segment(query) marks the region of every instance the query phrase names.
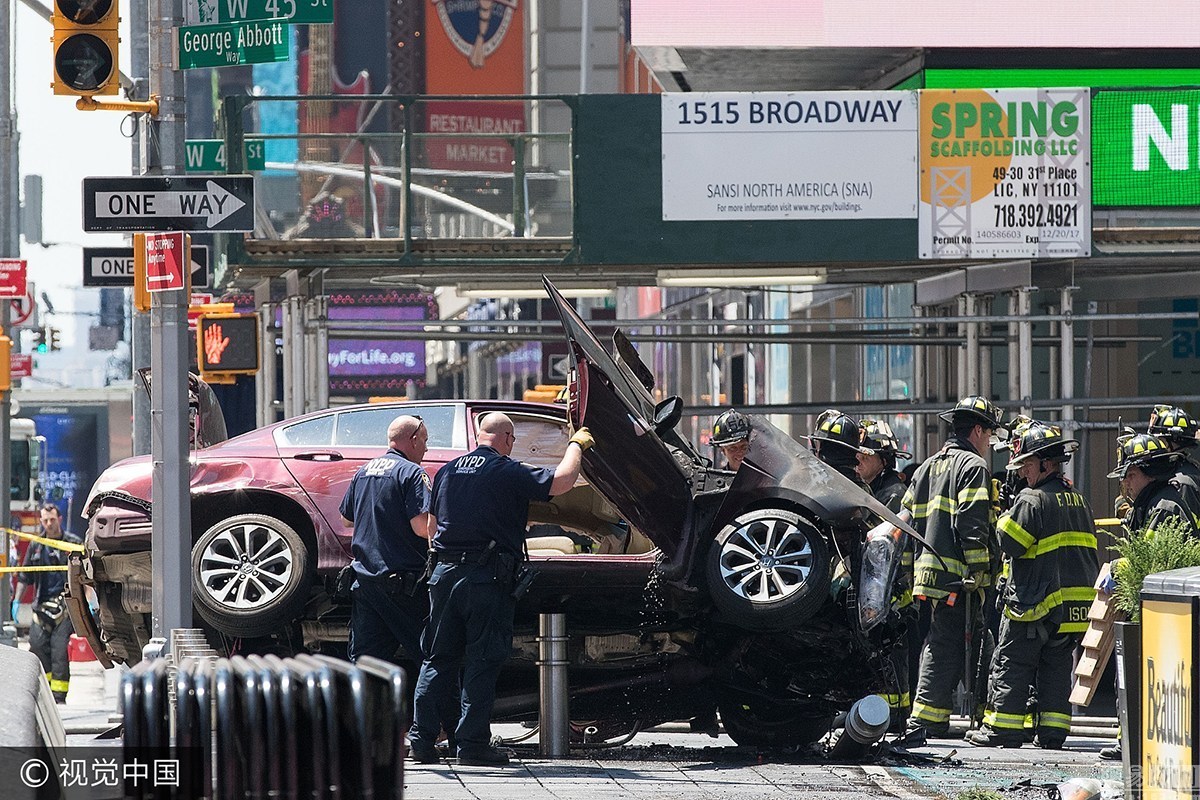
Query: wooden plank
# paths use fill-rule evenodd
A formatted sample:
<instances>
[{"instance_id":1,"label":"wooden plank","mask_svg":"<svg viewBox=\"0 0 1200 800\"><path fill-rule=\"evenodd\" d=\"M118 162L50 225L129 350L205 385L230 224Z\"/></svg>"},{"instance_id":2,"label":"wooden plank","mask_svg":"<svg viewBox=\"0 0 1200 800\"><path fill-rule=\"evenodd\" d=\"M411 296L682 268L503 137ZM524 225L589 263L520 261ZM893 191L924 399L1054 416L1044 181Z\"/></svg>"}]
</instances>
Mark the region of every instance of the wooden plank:
<instances>
[{"instance_id":1,"label":"wooden plank","mask_svg":"<svg viewBox=\"0 0 1200 800\"><path fill-rule=\"evenodd\" d=\"M1098 625L1090 625L1084 635L1082 642L1082 647L1086 649L1100 649L1103 645L1104 638L1112 634L1113 630L1111 625L1102 627Z\"/></svg>"}]
</instances>

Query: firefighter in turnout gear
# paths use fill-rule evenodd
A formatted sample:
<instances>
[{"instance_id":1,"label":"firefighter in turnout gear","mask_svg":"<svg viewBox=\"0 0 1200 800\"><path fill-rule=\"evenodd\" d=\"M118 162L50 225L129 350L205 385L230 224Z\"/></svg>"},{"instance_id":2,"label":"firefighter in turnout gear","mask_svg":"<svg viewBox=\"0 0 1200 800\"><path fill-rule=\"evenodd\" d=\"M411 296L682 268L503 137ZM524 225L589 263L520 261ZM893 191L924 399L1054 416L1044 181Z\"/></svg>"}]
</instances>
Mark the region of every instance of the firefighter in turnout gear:
<instances>
[{"instance_id":1,"label":"firefighter in turnout gear","mask_svg":"<svg viewBox=\"0 0 1200 800\"><path fill-rule=\"evenodd\" d=\"M1200 509L1191 498L1183 494L1171 480L1175 474L1181 455L1173 451L1164 438L1151 434L1118 437L1117 466L1107 477L1120 479L1122 495L1130 500L1131 506L1123 520L1124 525L1131 534L1146 528L1152 528L1168 517L1177 516L1193 525L1193 536L1197 533L1196 520L1200 518Z\"/></svg>"},{"instance_id":2,"label":"firefighter in turnout gear","mask_svg":"<svg viewBox=\"0 0 1200 800\"><path fill-rule=\"evenodd\" d=\"M964 641L974 645L982 628L982 597L992 581L992 548L994 521L989 468L983 454L990 453L989 440L1002 425L1003 412L985 397L969 396L940 416L951 423L952 434L940 450L918 468L901 504L912 514L912 525L939 555L918 544L914 576L913 596L930 601L930 628L922 654L916 694L910 723L917 735L943 737L948 734L954 688L965 674L973 682L976 658L966 659Z\"/></svg>"},{"instance_id":3,"label":"firefighter in turnout gear","mask_svg":"<svg viewBox=\"0 0 1200 800\"><path fill-rule=\"evenodd\" d=\"M1169 481L1179 492L1193 512L1200 506L1200 466L1191 457L1188 451L1200 444L1200 423L1180 408L1157 404L1152 411L1147 432L1159 436L1166 441L1172 451L1180 454L1175 466L1175 474ZM1193 522L1200 528L1200 518Z\"/></svg>"},{"instance_id":4,"label":"firefighter in turnout gear","mask_svg":"<svg viewBox=\"0 0 1200 800\"><path fill-rule=\"evenodd\" d=\"M875 497L892 511L899 513L906 486L896 469L898 459L911 459L911 454L900 449L898 440L889 424L883 420L865 419L861 421L861 447L858 457L858 473L861 480L868 485ZM896 592L892 603L906 625L906 634L888 655L896 680L896 685L883 695L891 709L890 733L903 733L911 710L910 677L909 667L910 649L920 646L912 594L913 566L913 542L909 540L902 557L901 569L896 581Z\"/></svg>"},{"instance_id":5,"label":"firefighter in turnout gear","mask_svg":"<svg viewBox=\"0 0 1200 800\"><path fill-rule=\"evenodd\" d=\"M721 454L726 460L725 468L734 471L739 469L748 452L751 427L747 417L734 409L730 409L717 417L713 425L710 442L720 448Z\"/></svg>"},{"instance_id":6,"label":"firefighter in turnout gear","mask_svg":"<svg viewBox=\"0 0 1200 800\"><path fill-rule=\"evenodd\" d=\"M869 452L861 445L862 437L862 430L857 420L835 409L827 409L818 416L815 430L809 438L811 447L818 458L838 472L866 489L867 485L858 472L858 460L860 455Z\"/></svg>"},{"instance_id":7,"label":"firefighter in turnout gear","mask_svg":"<svg viewBox=\"0 0 1200 800\"><path fill-rule=\"evenodd\" d=\"M998 645L991 666L990 693L982 729L970 732L966 739L975 746L1020 747L1024 740L1024 728L1030 685L1036 687L1038 703L1036 744L1045 749L1060 749L1070 729L1073 652L1088 624L1087 615L1095 593L1094 586L1098 572L1097 545L1091 508L1061 472L1079 444L1064 437L1060 427L1035 421L1013 440L1008 470L1020 473L1026 486L997 524L1001 547L1008 563L1008 579L1001 598L1002 612Z\"/></svg>"}]
</instances>

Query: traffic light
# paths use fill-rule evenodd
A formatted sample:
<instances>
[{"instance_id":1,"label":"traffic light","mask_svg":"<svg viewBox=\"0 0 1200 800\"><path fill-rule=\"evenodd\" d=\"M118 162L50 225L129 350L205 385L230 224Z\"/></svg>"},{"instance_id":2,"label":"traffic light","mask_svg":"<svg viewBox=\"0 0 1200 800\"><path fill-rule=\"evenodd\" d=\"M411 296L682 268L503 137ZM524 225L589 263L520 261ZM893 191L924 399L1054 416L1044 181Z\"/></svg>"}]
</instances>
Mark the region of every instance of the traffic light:
<instances>
[{"instance_id":1,"label":"traffic light","mask_svg":"<svg viewBox=\"0 0 1200 800\"><path fill-rule=\"evenodd\" d=\"M0 392L5 392L11 390L11 358L12 340L6 335L0 332Z\"/></svg>"},{"instance_id":2,"label":"traffic light","mask_svg":"<svg viewBox=\"0 0 1200 800\"><path fill-rule=\"evenodd\" d=\"M119 19L118 0L54 0L53 23L54 80L53 85L54 94L83 96L116 95L119 89L118 48L118 23Z\"/></svg>"},{"instance_id":3,"label":"traffic light","mask_svg":"<svg viewBox=\"0 0 1200 800\"><path fill-rule=\"evenodd\" d=\"M46 330L41 328L33 329L33 344L37 353L44 353L48 352L48 346L46 334Z\"/></svg>"},{"instance_id":4,"label":"traffic light","mask_svg":"<svg viewBox=\"0 0 1200 800\"><path fill-rule=\"evenodd\" d=\"M47 329L48 333L46 338L48 339L49 350L53 352L61 350L60 337L60 330L53 327Z\"/></svg>"}]
</instances>

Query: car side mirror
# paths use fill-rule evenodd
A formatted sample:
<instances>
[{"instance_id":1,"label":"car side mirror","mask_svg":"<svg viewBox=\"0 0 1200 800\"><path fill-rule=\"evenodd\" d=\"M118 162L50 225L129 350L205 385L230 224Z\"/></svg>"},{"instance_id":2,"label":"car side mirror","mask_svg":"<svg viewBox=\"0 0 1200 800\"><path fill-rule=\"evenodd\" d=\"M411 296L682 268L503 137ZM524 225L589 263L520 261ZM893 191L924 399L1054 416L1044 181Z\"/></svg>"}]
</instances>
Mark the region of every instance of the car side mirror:
<instances>
[{"instance_id":1,"label":"car side mirror","mask_svg":"<svg viewBox=\"0 0 1200 800\"><path fill-rule=\"evenodd\" d=\"M678 396L672 396L656 405L654 415L654 432L661 437L676 426L681 418L683 410L683 400Z\"/></svg>"}]
</instances>

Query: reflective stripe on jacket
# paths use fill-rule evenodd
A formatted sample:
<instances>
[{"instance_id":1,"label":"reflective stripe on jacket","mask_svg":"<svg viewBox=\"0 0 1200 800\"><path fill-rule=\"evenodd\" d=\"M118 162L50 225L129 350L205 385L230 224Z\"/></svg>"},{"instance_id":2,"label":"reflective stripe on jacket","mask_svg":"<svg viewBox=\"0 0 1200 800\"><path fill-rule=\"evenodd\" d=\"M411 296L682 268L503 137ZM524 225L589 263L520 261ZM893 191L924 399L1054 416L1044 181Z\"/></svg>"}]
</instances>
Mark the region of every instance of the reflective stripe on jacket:
<instances>
[{"instance_id":1,"label":"reflective stripe on jacket","mask_svg":"<svg viewBox=\"0 0 1200 800\"><path fill-rule=\"evenodd\" d=\"M990 585L994 515L991 504L990 477L986 462L964 438L952 437L939 452L927 459L917 470L901 504L912 513L914 527L941 556L941 560L918 543L913 594L934 599L943 599L959 588L955 585L970 574L977 574L980 588Z\"/></svg>"},{"instance_id":2,"label":"reflective stripe on jacket","mask_svg":"<svg viewBox=\"0 0 1200 800\"><path fill-rule=\"evenodd\" d=\"M1046 621L1056 623L1058 633L1081 633L1086 630L1088 610L1095 595L1094 586L1098 571L1097 546L1092 512L1083 496L1076 492L1061 474L1056 473L1034 487L1022 490L1009 511L1002 515L997 525L1001 547L1008 559L1008 580L1004 598L1004 614L1009 619L1022 622Z\"/></svg>"}]
</instances>

